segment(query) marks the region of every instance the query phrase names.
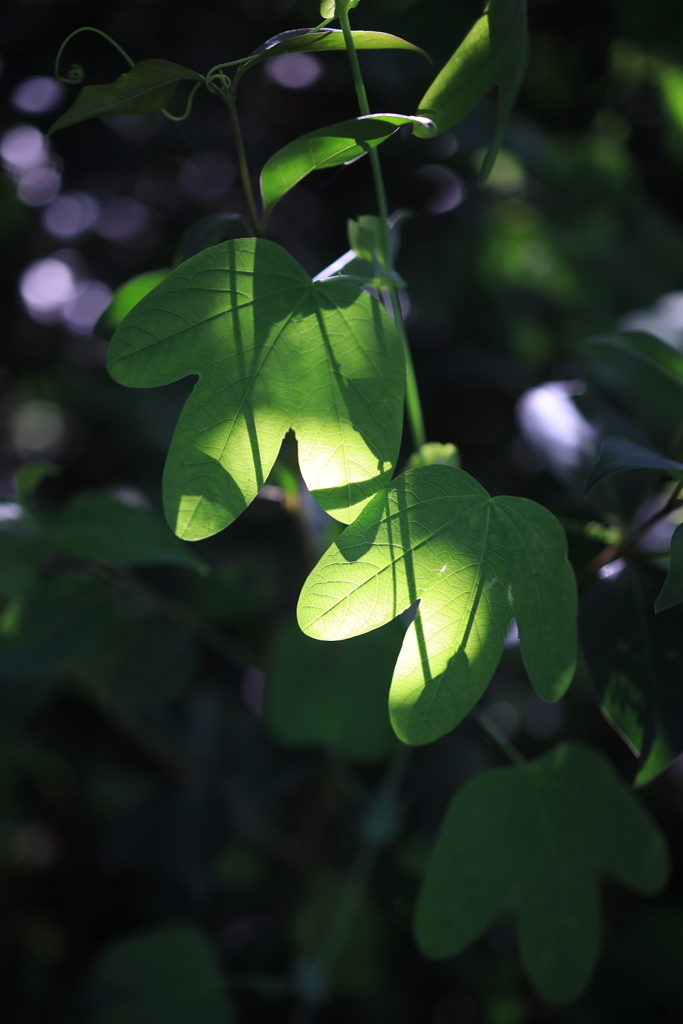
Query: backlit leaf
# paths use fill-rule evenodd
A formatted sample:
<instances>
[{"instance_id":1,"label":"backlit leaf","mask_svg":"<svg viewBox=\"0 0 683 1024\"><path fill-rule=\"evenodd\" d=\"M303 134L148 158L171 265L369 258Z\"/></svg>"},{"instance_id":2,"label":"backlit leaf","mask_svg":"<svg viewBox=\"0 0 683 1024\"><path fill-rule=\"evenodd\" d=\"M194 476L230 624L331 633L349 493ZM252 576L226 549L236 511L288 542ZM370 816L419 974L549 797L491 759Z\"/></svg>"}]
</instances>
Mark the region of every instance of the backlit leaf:
<instances>
[{"instance_id":1,"label":"backlit leaf","mask_svg":"<svg viewBox=\"0 0 683 1024\"><path fill-rule=\"evenodd\" d=\"M465 117L493 88L498 88L498 111L495 135L480 172L482 179L486 179L494 163L526 69L529 51L526 5L526 0L489 0L483 14L431 85L419 104L418 112L435 122L438 134L451 128ZM418 125L413 132L420 137L428 137L428 133Z\"/></svg>"},{"instance_id":2,"label":"backlit leaf","mask_svg":"<svg viewBox=\"0 0 683 1024\"><path fill-rule=\"evenodd\" d=\"M177 267L166 280L136 306L117 331L110 346L108 364L114 380L132 387L156 387L195 373L200 378L182 412L169 453L164 478L164 500L168 521L179 536L191 541L214 534L232 522L253 500L272 468L288 428L296 430L301 471L307 485L323 508L345 523L354 518L360 505L389 482L397 456L402 428L404 369L401 340L382 305L347 281L333 280L313 283L301 266L280 246L262 239L241 239L211 247Z\"/></svg>"},{"instance_id":3,"label":"backlit leaf","mask_svg":"<svg viewBox=\"0 0 683 1024\"><path fill-rule=\"evenodd\" d=\"M343 30L326 27L287 30L271 38L252 52L252 57L270 58L282 54L303 52L338 51L346 49ZM399 49L412 51L426 57L425 51L413 44L397 36L385 32L357 30L352 32L355 48L365 50Z\"/></svg>"},{"instance_id":4,"label":"backlit leaf","mask_svg":"<svg viewBox=\"0 0 683 1024\"><path fill-rule=\"evenodd\" d=\"M277 201L312 171L329 168L354 161L387 139L406 123L420 124L429 136L431 125L430 118L395 114L372 114L358 117L319 129L300 137L277 152L267 161L261 173L261 189L265 211L269 213Z\"/></svg>"},{"instance_id":5,"label":"backlit leaf","mask_svg":"<svg viewBox=\"0 0 683 1024\"><path fill-rule=\"evenodd\" d=\"M670 563L667 577L655 604L655 611L658 613L683 603L683 523L675 529L671 540Z\"/></svg>"},{"instance_id":6,"label":"backlit leaf","mask_svg":"<svg viewBox=\"0 0 683 1024\"><path fill-rule=\"evenodd\" d=\"M683 463L663 457L652 451L623 438L607 437L603 443L600 454L587 479L585 489L586 493L611 474L631 469L659 470L664 471L678 479L683 472Z\"/></svg>"},{"instance_id":7,"label":"backlit leaf","mask_svg":"<svg viewBox=\"0 0 683 1024\"><path fill-rule=\"evenodd\" d=\"M428 866L416 908L415 929L418 945L427 956L442 958L458 954L484 933L503 909L514 909L519 916L521 961L540 995L549 1002L562 1004L576 999L588 984L600 952L600 906L599 877L603 872L637 893L651 895L661 890L668 878L669 862L665 838L653 819L623 783L603 755L580 743L562 744L529 766L498 768L478 775L457 793L446 815Z\"/></svg>"},{"instance_id":8,"label":"backlit leaf","mask_svg":"<svg viewBox=\"0 0 683 1024\"><path fill-rule=\"evenodd\" d=\"M545 700L558 700L572 680L576 655L575 609L576 595L574 575L566 559L566 535L553 515L532 501L513 497L491 497L472 477L453 466L433 465L407 471L376 497L325 554L306 581L299 600L298 617L302 629L310 636L333 641L359 635L386 623L420 600L415 620L408 629L394 673L390 698L391 719L398 736L409 744L427 744L455 727L478 701L499 662L511 620L517 620L523 660L534 688Z\"/></svg>"},{"instance_id":9,"label":"backlit leaf","mask_svg":"<svg viewBox=\"0 0 683 1024\"><path fill-rule=\"evenodd\" d=\"M341 4L348 9L356 7L360 0L321 0L320 11L321 15L324 19L333 18L336 16L336 11L337 3Z\"/></svg>"},{"instance_id":10,"label":"backlit leaf","mask_svg":"<svg viewBox=\"0 0 683 1024\"><path fill-rule=\"evenodd\" d=\"M165 60L153 58L141 61L111 84L84 86L73 105L51 126L48 136L62 128L71 126L91 118L107 114L142 114L160 111L170 100L178 84L186 80L201 82L203 77L195 72Z\"/></svg>"},{"instance_id":11,"label":"backlit leaf","mask_svg":"<svg viewBox=\"0 0 683 1024\"><path fill-rule=\"evenodd\" d=\"M111 340L115 330L134 306L146 295L165 279L171 272L170 268L146 272L131 279L116 290L109 305L101 315L94 328L94 333L107 341Z\"/></svg>"}]
</instances>

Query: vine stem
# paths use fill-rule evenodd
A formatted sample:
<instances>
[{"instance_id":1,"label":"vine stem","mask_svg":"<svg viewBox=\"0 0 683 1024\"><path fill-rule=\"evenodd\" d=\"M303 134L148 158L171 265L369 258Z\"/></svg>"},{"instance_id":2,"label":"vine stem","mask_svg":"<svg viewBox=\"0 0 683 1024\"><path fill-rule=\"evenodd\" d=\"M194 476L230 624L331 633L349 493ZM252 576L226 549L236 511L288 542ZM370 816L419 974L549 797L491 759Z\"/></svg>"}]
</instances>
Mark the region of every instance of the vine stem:
<instances>
[{"instance_id":1,"label":"vine stem","mask_svg":"<svg viewBox=\"0 0 683 1024\"><path fill-rule=\"evenodd\" d=\"M512 743L486 712L477 706L470 712L470 716L474 719L483 731L515 767L523 767L528 763L516 746Z\"/></svg>"},{"instance_id":2,"label":"vine stem","mask_svg":"<svg viewBox=\"0 0 683 1024\"><path fill-rule=\"evenodd\" d=\"M403 343L406 365L406 402L408 417L414 444L417 449L426 442L426 433L418 386L404 322L397 288L395 284L390 284L387 289L389 295L394 321ZM381 230L382 258L386 269L393 270L393 263L391 239L388 223L388 207L384 182L379 154L376 148L370 148L369 155L374 183ZM359 107L362 115L369 115L371 112L350 25L347 6L344 0L338 1L336 11L343 32Z\"/></svg>"},{"instance_id":3,"label":"vine stem","mask_svg":"<svg viewBox=\"0 0 683 1024\"><path fill-rule=\"evenodd\" d=\"M260 219L258 215L241 129L237 115L234 86L220 73L221 83L220 94L224 100L228 109L232 129L235 142L239 169L248 209L249 217L255 236L261 236Z\"/></svg>"}]
</instances>

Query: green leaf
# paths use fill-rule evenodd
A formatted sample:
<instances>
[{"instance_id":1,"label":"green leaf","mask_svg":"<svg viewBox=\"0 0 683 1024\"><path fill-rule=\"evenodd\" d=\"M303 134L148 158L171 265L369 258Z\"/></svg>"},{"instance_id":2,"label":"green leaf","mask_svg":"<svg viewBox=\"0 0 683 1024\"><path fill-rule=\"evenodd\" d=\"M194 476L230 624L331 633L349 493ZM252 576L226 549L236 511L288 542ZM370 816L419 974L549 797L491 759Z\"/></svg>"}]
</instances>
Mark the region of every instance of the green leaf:
<instances>
[{"instance_id":1,"label":"green leaf","mask_svg":"<svg viewBox=\"0 0 683 1024\"><path fill-rule=\"evenodd\" d=\"M61 552L73 558L122 565L139 565L170 564L195 569L201 568L202 564L190 550L170 532L165 524L149 509L130 505L118 498L115 492L80 492L57 516L49 532L50 542Z\"/></svg>"},{"instance_id":2,"label":"green leaf","mask_svg":"<svg viewBox=\"0 0 683 1024\"><path fill-rule=\"evenodd\" d=\"M61 467L55 463L47 462L31 462L23 466L15 473L14 480L19 499L22 505L27 505L31 497L40 484L45 478L57 476L61 473Z\"/></svg>"},{"instance_id":3,"label":"green leaf","mask_svg":"<svg viewBox=\"0 0 683 1024\"><path fill-rule=\"evenodd\" d=\"M145 114L162 110L171 98L178 84L185 80L201 82L204 78L197 73L166 60L151 58L136 64L130 71L123 74L114 82L104 85L86 86L80 92L75 102L49 129L48 136L61 128L68 127L92 118L107 114Z\"/></svg>"},{"instance_id":4,"label":"green leaf","mask_svg":"<svg viewBox=\"0 0 683 1024\"><path fill-rule=\"evenodd\" d=\"M202 251L208 247L219 243L227 225L232 224L238 224L243 228L246 235L252 235L252 231L245 217L241 214L220 212L211 214L192 225L186 230L177 249L174 261L174 267ZM151 286L155 287L162 277Z\"/></svg>"},{"instance_id":5,"label":"green leaf","mask_svg":"<svg viewBox=\"0 0 683 1024\"><path fill-rule=\"evenodd\" d=\"M489 0L483 14L431 85L419 104L418 113L435 121L437 134L447 131L464 118L495 86L498 90L498 111L495 135L480 172L481 179L486 179L494 163L526 69L529 51L526 0ZM418 125L413 132L419 137L429 137Z\"/></svg>"},{"instance_id":6,"label":"green leaf","mask_svg":"<svg viewBox=\"0 0 683 1024\"><path fill-rule=\"evenodd\" d=\"M370 215L359 216L358 221L348 220L347 229L349 245L359 259L372 262L374 257L382 250L382 223L379 217Z\"/></svg>"},{"instance_id":7,"label":"green leaf","mask_svg":"<svg viewBox=\"0 0 683 1024\"><path fill-rule=\"evenodd\" d=\"M387 704L393 668L399 653L404 632L396 622L365 635L334 643L323 643L305 636L294 623L286 623L279 629L269 659L265 709L266 721L277 739L286 746L296 748L327 747L348 758L362 762L376 762L387 756L394 741Z\"/></svg>"},{"instance_id":8,"label":"green leaf","mask_svg":"<svg viewBox=\"0 0 683 1024\"><path fill-rule=\"evenodd\" d=\"M315 130L295 140L276 153L267 161L261 173L261 189L266 216L282 196L313 171L351 163L390 137L404 124L421 124L428 135L431 123L428 118L410 115L388 114L365 115Z\"/></svg>"},{"instance_id":9,"label":"green leaf","mask_svg":"<svg viewBox=\"0 0 683 1024\"><path fill-rule=\"evenodd\" d=\"M591 582L582 596L579 612L579 626L582 649L605 715L640 760L636 785L645 785L663 771L683 750L683 690L680 683L683 670L683 611L676 606L663 615L655 615L655 601L661 586L661 572L649 566L618 563L610 567L610 575Z\"/></svg>"},{"instance_id":10,"label":"green leaf","mask_svg":"<svg viewBox=\"0 0 683 1024\"><path fill-rule=\"evenodd\" d=\"M407 631L393 677L389 708L395 732L405 742L418 745L430 742L454 728L480 699L499 661L511 620L517 620L523 660L533 686L544 699L557 701L572 680L576 656L575 612L576 590L573 573L567 561L565 533L551 512L525 498L491 497L476 481L459 469L441 464L410 470L398 478L387 491L377 495L323 557L305 582L299 599L298 620L305 633L318 639L337 640L359 635L388 622L420 600L415 620Z\"/></svg>"},{"instance_id":11,"label":"green leaf","mask_svg":"<svg viewBox=\"0 0 683 1024\"><path fill-rule=\"evenodd\" d=\"M600 908L599 875L603 872L639 894L651 895L660 891L668 880L669 862L666 841L655 821L619 778L604 755L580 743L566 743L527 766L499 768L478 775L458 792L448 810L428 866L416 908L415 933L419 947L428 957L443 958L458 954L484 933L504 909L514 909L520 918L521 961L541 997L559 1005L577 999L589 982L600 952Z\"/></svg>"},{"instance_id":12,"label":"green leaf","mask_svg":"<svg viewBox=\"0 0 683 1024\"><path fill-rule=\"evenodd\" d=\"M344 7L349 10L357 6L360 0L321 0L320 10L321 16L325 19L334 18L336 15L337 4Z\"/></svg>"},{"instance_id":13,"label":"green leaf","mask_svg":"<svg viewBox=\"0 0 683 1024\"><path fill-rule=\"evenodd\" d=\"M49 556L49 549L43 538L35 529L27 515L16 519L0 520L0 599L11 599L24 594L33 583L40 569Z\"/></svg>"},{"instance_id":14,"label":"green leaf","mask_svg":"<svg viewBox=\"0 0 683 1024\"><path fill-rule=\"evenodd\" d=\"M352 521L360 505L389 482L397 457L403 418L404 364L401 340L383 305L348 282L337 280L314 282L284 249L262 238L227 241L188 260L136 306L117 331L109 350L108 368L116 381L134 387L160 386L194 373L201 377L184 408L173 438L164 476L166 518L179 536L191 541L214 534L231 523L252 501L273 467L287 429L296 430L301 471L307 485L323 508L344 522Z\"/></svg>"},{"instance_id":15,"label":"green leaf","mask_svg":"<svg viewBox=\"0 0 683 1024\"><path fill-rule=\"evenodd\" d=\"M167 277L171 273L171 268L146 272L131 279L116 290L109 305L101 315L94 328L94 333L107 341L111 340L116 329L135 305Z\"/></svg>"},{"instance_id":16,"label":"green leaf","mask_svg":"<svg viewBox=\"0 0 683 1024\"><path fill-rule=\"evenodd\" d=\"M96 1024L218 1024L231 1024L235 1017L215 951L199 930L188 926L173 926L142 933L114 944L104 953L96 973L98 995L104 1005L96 1019Z\"/></svg>"},{"instance_id":17,"label":"green leaf","mask_svg":"<svg viewBox=\"0 0 683 1024\"><path fill-rule=\"evenodd\" d=\"M443 444L436 442L429 442L420 446L419 450L411 455L407 463L408 469L431 465L447 465L460 468L460 455L457 447L451 443Z\"/></svg>"},{"instance_id":18,"label":"green leaf","mask_svg":"<svg viewBox=\"0 0 683 1024\"><path fill-rule=\"evenodd\" d=\"M680 480L683 473L683 463L663 457L650 450L623 438L609 437L604 441L597 461L591 470L586 482L585 489L586 494L599 483L611 474L631 469L662 470Z\"/></svg>"},{"instance_id":19,"label":"green leaf","mask_svg":"<svg viewBox=\"0 0 683 1024\"><path fill-rule=\"evenodd\" d=\"M284 31L269 39L252 52L252 57L270 58L282 54L303 52L338 51L346 49L343 31L339 29L327 28L305 28ZM381 31L352 31L355 49L360 50L374 50L395 49L410 50L429 59L428 55L419 47L397 36Z\"/></svg>"},{"instance_id":20,"label":"green leaf","mask_svg":"<svg viewBox=\"0 0 683 1024\"><path fill-rule=\"evenodd\" d=\"M683 418L683 358L672 347L645 333L627 332L622 334L601 336L589 340L586 358L588 376L596 383L649 435L658 446L665 450Z\"/></svg>"},{"instance_id":21,"label":"green leaf","mask_svg":"<svg viewBox=\"0 0 683 1024\"><path fill-rule=\"evenodd\" d=\"M671 540L670 563L668 573L663 587L655 603L655 612L658 613L669 609L683 602L683 523L675 529Z\"/></svg>"}]
</instances>

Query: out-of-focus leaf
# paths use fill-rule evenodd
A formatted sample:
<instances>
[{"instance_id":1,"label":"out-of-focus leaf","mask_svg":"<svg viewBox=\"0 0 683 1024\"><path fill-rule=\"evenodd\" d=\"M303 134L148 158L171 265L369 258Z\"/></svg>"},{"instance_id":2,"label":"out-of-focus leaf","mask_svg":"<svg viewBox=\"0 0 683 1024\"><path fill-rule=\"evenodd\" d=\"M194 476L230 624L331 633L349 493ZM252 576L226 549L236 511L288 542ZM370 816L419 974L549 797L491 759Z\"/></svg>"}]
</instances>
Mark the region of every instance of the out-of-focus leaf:
<instances>
[{"instance_id":1,"label":"out-of-focus leaf","mask_svg":"<svg viewBox=\"0 0 683 1024\"><path fill-rule=\"evenodd\" d=\"M326 27L327 28L304 28L285 31L269 39L252 52L252 57L270 58L281 54L318 51L338 51L346 49L343 30ZM425 51L413 44L395 35L375 31L353 30L352 34L355 48L365 50L401 49L413 51L429 59Z\"/></svg>"},{"instance_id":2,"label":"out-of-focus leaf","mask_svg":"<svg viewBox=\"0 0 683 1024\"><path fill-rule=\"evenodd\" d=\"M20 502L25 506L37 488L46 477L60 475L61 467L55 463L47 462L32 462L24 465L15 474L15 484Z\"/></svg>"},{"instance_id":3,"label":"out-of-focus leaf","mask_svg":"<svg viewBox=\"0 0 683 1024\"><path fill-rule=\"evenodd\" d=\"M245 217L241 214L217 212L204 218L189 227L184 234L176 252L174 267L185 261L210 246L218 244L228 224L239 224L247 235L252 235L252 231ZM156 286L164 278L159 278L152 287Z\"/></svg>"},{"instance_id":4,"label":"out-of-focus leaf","mask_svg":"<svg viewBox=\"0 0 683 1024\"><path fill-rule=\"evenodd\" d=\"M558 700L572 680L576 657L576 587L568 560L565 534L555 517L539 504L518 497L491 497L471 476L451 466L433 465L407 471L376 497L324 555L306 581L299 598L298 621L305 633L318 639L339 640L363 634L392 620L420 599L416 617L407 631L393 677L390 699L391 720L399 738L410 744L428 743L454 728L480 699L499 661L512 618L518 623L523 661L535 690L547 700Z\"/></svg>"},{"instance_id":5,"label":"out-of-focus leaf","mask_svg":"<svg viewBox=\"0 0 683 1024\"><path fill-rule=\"evenodd\" d=\"M377 761L387 756L394 741L388 710L388 698L393 668L399 653L404 632L396 622L364 635L335 643L324 643L310 638L301 632L295 623L285 623L275 638L269 661L265 711L267 723L278 740L287 746L296 748L327 747L351 759L363 762Z\"/></svg>"},{"instance_id":6,"label":"out-of-focus leaf","mask_svg":"<svg viewBox=\"0 0 683 1024\"><path fill-rule=\"evenodd\" d=\"M94 328L94 333L106 340L110 340L119 325L136 304L166 278L171 272L170 268L147 272L137 276L128 281L115 292L111 302L101 315Z\"/></svg>"},{"instance_id":7,"label":"out-of-focus leaf","mask_svg":"<svg viewBox=\"0 0 683 1024\"><path fill-rule=\"evenodd\" d=\"M230 524L253 500L270 473L288 428L296 430L301 469L305 482L323 508L342 521L352 521L361 505L390 480L398 452L403 420L404 365L402 343L393 322L382 305L347 281L333 280L315 283L283 248L264 239L242 239L215 245L181 265L131 312L117 332L109 349L108 366L114 380L132 387L156 387L195 373L201 377L183 410L170 449L164 477L164 497L167 519L179 536L192 541L212 535Z\"/></svg>"},{"instance_id":8,"label":"out-of-focus leaf","mask_svg":"<svg viewBox=\"0 0 683 1024\"><path fill-rule=\"evenodd\" d=\"M271 570L266 566L245 561L229 563L214 569L208 575L196 578L192 585L187 600L195 614L204 619L214 622L241 621L266 612L273 606L277 596L277 584Z\"/></svg>"},{"instance_id":9,"label":"out-of-focus leaf","mask_svg":"<svg viewBox=\"0 0 683 1024\"><path fill-rule=\"evenodd\" d=\"M604 755L581 744L563 744L528 766L500 768L478 775L458 792L446 814L425 877L416 908L415 928L418 944L426 955L439 958L456 955L477 939L506 907L519 913L522 963L542 998L560 1004L575 1000L589 983L600 949L600 913L599 874L604 872L635 892L651 895L661 890L670 870L666 841L654 820L622 782Z\"/></svg>"},{"instance_id":10,"label":"out-of-focus leaf","mask_svg":"<svg viewBox=\"0 0 683 1024\"><path fill-rule=\"evenodd\" d=\"M420 446L419 450L411 455L407 463L406 469L413 469L421 466L436 465L446 465L460 468L460 455L457 447L453 443L443 444L436 442L429 442Z\"/></svg>"},{"instance_id":11,"label":"out-of-focus leaf","mask_svg":"<svg viewBox=\"0 0 683 1024\"><path fill-rule=\"evenodd\" d=\"M480 171L481 179L486 179L496 159L527 65L529 53L526 0L489 0L483 14L431 85L420 102L418 112L432 120L436 125L437 134L447 131L460 121L494 88L498 88L498 110L495 136ZM413 132L420 137L429 137L422 127L416 126Z\"/></svg>"},{"instance_id":12,"label":"out-of-focus leaf","mask_svg":"<svg viewBox=\"0 0 683 1024\"><path fill-rule=\"evenodd\" d=\"M655 602L655 609L656 613L665 611L683 602L683 523L675 529L671 540L670 561L668 573L663 587Z\"/></svg>"},{"instance_id":13,"label":"out-of-focus leaf","mask_svg":"<svg viewBox=\"0 0 683 1024\"><path fill-rule=\"evenodd\" d=\"M184 543L174 536L163 521L147 508L133 507L118 498L115 492L80 492L57 516L49 532L50 540L57 550L71 557L84 560L107 562L117 565L138 565L169 564L195 569L201 568L202 564Z\"/></svg>"},{"instance_id":14,"label":"out-of-focus leaf","mask_svg":"<svg viewBox=\"0 0 683 1024\"><path fill-rule=\"evenodd\" d=\"M33 582L40 568L48 557L49 549L43 538L26 520L25 516L12 520L0 521L0 599L9 599L22 595Z\"/></svg>"},{"instance_id":15,"label":"out-of-focus leaf","mask_svg":"<svg viewBox=\"0 0 683 1024\"><path fill-rule=\"evenodd\" d=\"M599 483L611 474L632 469L662 470L680 480L683 473L683 464L667 458L624 438L608 437L604 441L597 461L591 470L586 482L585 489L586 494Z\"/></svg>"},{"instance_id":16,"label":"out-of-focus leaf","mask_svg":"<svg viewBox=\"0 0 683 1024\"><path fill-rule=\"evenodd\" d=\"M58 130L104 114L142 114L160 111L170 100L178 84L187 80L197 82L203 81L202 75L166 60L153 58L139 62L130 71L122 74L115 82L104 85L86 86L81 90L75 102L49 129L48 136Z\"/></svg>"},{"instance_id":17,"label":"out-of-focus leaf","mask_svg":"<svg viewBox=\"0 0 683 1024\"><path fill-rule=\"evenodd\" d=\"M659 74L659 84L666 109L679 129L683 131L683 72L680 67L673 65L666 65Z\"/></svg>"},{"instance_id":18,"label":"out-of-focus leaf","mask_svg":"<svg viewBox=\"0 0 683 1024\"><path fill-rule=\"evenodd\" d=\"M583 594L579 609L579 625L582 648L605 715L642 762L635 784L644 786L667 767L683 750L683 613L680 608L672 608L663 615L655 615L655 600L661 587L662 573L647 566L629 564L624 567L617 565L608 577L593 581Z\"/></svg>"},{"instance_id":19,"label":"out-of-focus leaf","mask_svg":"<svg viewBox=\"0 0 683 1024\"><path fill-rule=\"evenodd\" d=\"M370 114L321 128L300 137L277 152L267 161L261 173L261 189L266 215L270 212L276 203L291 189L313 171L351 163L390 137L404 124L421 124L428 136L431 124L429 118L412 115L388 114Z\"/></svg>"},{"instance_id":20,"label":"out-of-focus leaf","mask_svg":"<svg viewBox=\"0 0 683 1024\"><path fill-rule=\"evenodd\" d=\"M101 959L96 972L97 993L101 1007L95 1024L214 1024L232 1024L234 1012L215 951L200 930L187 926L173 926L139 934L110 946Z\"/></svg>"},{"instance_id":21,"label":"out-of-focus leaf","mask_svg":"<svg viewBox=\"0 0 683 1024\"><path fill-rule=\"evenodd\" d=\"M635 332L627 332L619 335L602 336L591 339L587 347L586 366L588 375L665 451L683 418L683 368L683 358L675 350L658 339L646 334Z\"/></svg>"}]
</instances>

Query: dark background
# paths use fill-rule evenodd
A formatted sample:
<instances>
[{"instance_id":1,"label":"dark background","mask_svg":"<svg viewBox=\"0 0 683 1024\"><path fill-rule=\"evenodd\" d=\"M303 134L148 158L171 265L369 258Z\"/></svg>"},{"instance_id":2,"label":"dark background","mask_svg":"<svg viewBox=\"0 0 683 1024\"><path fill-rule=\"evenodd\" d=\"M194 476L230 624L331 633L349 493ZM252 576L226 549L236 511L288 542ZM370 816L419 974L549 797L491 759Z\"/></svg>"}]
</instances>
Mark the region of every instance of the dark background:
<instances>
[{"instance_id":1,"label":"dark background","mask_svg":"<svg viewBox=\"0 0 683 1024\"><path fill-rule=\"evenodd\" d=\"M397 268L410 286L409 330L430 438L459 446L464 466L491 491L531 496L564 517L600 518L583 504L579 477L554 473L519 427L514 405L526 391L546 381L585 379L584 342L683 287L683 86L678 108L661 90L656 68L683 63L683 5L667 0L530 0L531 63L497 172L485 189L475 179L477 156L491 137L496 102L491 96L451 134L423 142L402 131L381 149L391 209L410 208ZM262 676L194 641L186 669L153 708L137 706L124 678L108 673L110 701L103 710L62 673L33 713L7 714L0 780L0 1004L10 1024L93 1020L92 971L107 944L133 932L171 922L194 922L211 937L229 977L254 972L282 976L315 945L316 924L353 858L362 806L353 790L373 791L382 766L355 766L319 750L287 751L272 739L261 718ZM52 458L63 470L39 492L48 512L82 489L114 485L140 489L158 509L165 452L189 382L152 392L123 390L104 372L104 343L90 332L95 317L74 306L32 318L18 293L25 269L54 254L71 270L75 288L93 280L114 290L135 274L170 265L183 230L212 211L244 211L225 109L203 90L188 121L173 125L160 115L92 121L55 134L48 163L62 176L61 193L84 193L96 200L91 228L64 238L50 232L50 205L21 202L17 173L0 181L0 498L13 500L12 474L26 460ZM415 950L408 925L420 872L446 803L459 783L500 756L467 721L450 736L414 754L405 787L403 826L380 858L360 922L320 1020L504 1024L683 1020L683 912L676 858L681 846L682 777L676 764L642 793L672 841L675 874L665 897L646 902L606 885L605 955L591 988L579 1006L560 1011L540 1004L520 971L514 929L504 920L462 957L442 963L425 962ZM44 132L76 93L71 86L48 113L17 110L15 88L31 76L50 75L59 43L75 28L89 23L110 33L137 60L156 55L199 70L245 55L277 31L318 23L317 4L260 1L87 3L6 0L0 15L2 130L31 123ZM191 606L264 662L277 624L292 614L307 565L298 524L278 502L258 499L229 531L198 546L222 582L198 597L180 570L147 570L141 577L155 591ZM253 172L277 149L304 131L355 115L355 100L344 54L320 56L320 77L308 88L286 88L260 67L248 72L238 104ZM583 667L556 717L542 718L513 647L506 655L485 700L527 755L533 756L564 736L580 737L602 748L630 781L636 761L602 717ZM316 173L280 203L271 234L314 274L346 250L346 218L375 211L369 167L362 160L347 169ZM481 11L467 0L362 0L352 24L395 32L426 48L438 69ZM372 109L413 112L434 72L410 53L361 54ZM71 41L62 67L81 62L88 83L111 82L125 67L103 38L84 34ZM266 995L235 985L240 1021L292 1020L293 997ZM571 550L577 568L599 549L578 540ZM606 417L606 404L589 388L583 408ZM683 338L683 313L665 328Z\"/></svg>"}]
</instances>

